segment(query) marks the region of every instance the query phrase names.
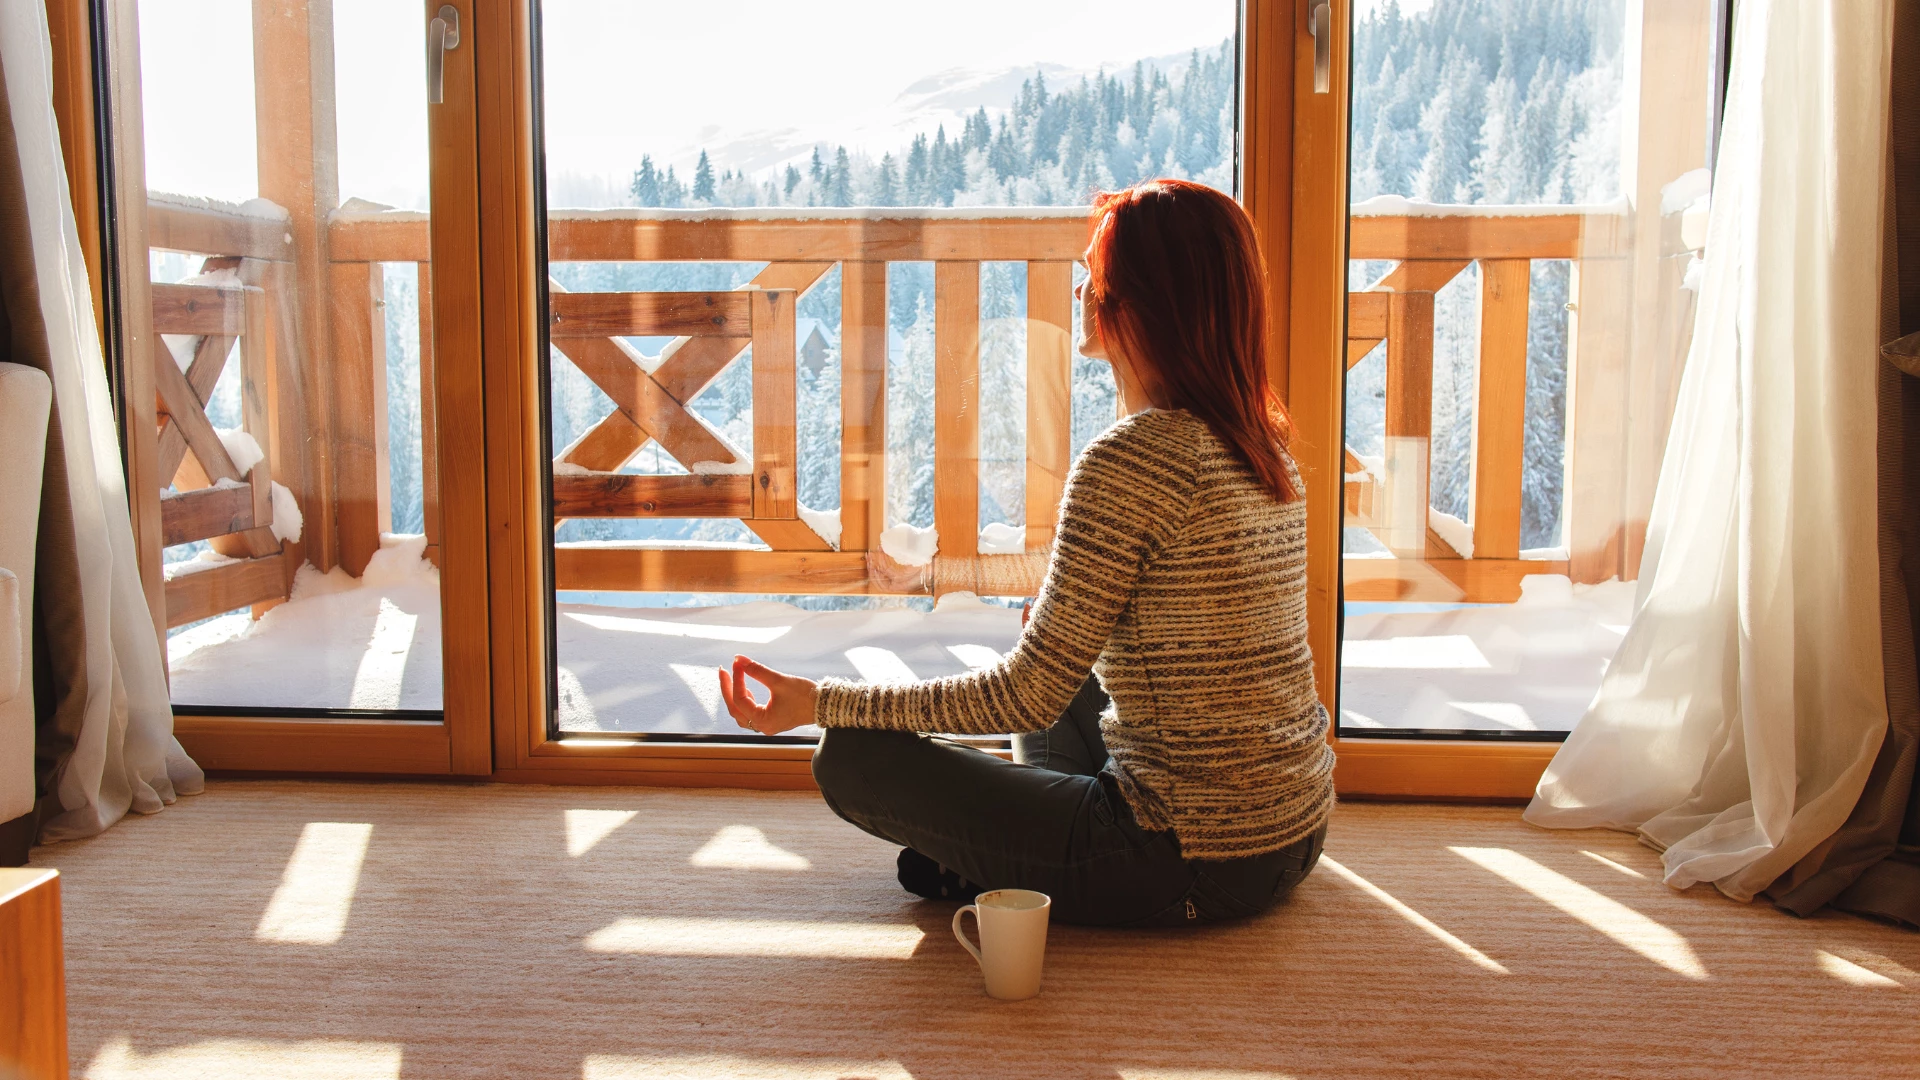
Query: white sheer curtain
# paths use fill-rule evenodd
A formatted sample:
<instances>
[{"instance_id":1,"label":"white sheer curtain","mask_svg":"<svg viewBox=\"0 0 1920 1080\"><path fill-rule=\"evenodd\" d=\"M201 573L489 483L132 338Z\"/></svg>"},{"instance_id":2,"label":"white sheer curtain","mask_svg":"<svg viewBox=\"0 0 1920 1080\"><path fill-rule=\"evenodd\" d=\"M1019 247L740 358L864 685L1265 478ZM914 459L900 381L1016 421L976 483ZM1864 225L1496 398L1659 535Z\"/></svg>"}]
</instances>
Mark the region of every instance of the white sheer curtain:
<instances>
[{"instance_id":1,"label":"white sheer curtain","mask_svg":"<svg viewBox=\"0 0 1920 1080\"><path fill-rule=\"evenodd\" d=\"M1740 4L1696 325L1649 526L1636 616L1588 711L1544 774L1525 818L1540 826L1633 829L1663 854L1667 883L1681 888L1706 880L1733 898L1748 900L1844 823L1862 789L1887 725L1881 663L1875 473L1877 336L1892 0L1747 0Z\"/></svg>"},{"instance_id":2,"label":"white sheer curtain","mask_svg":"<svg viewBox=\"0 0 1920 1080\"><path fill-rule=\"evenodd\" d=\"M129 810L152 813L179 794L199 791L203 775L176 743L162 659L139 578L111 402L52 109L51 52L44 5L37 2L0 3L0 59L19 154L41 311L48 340L56 415L63 450L79 574L74 597L42 598L42 604L63 600L81 607L85 625L84 685L70 691L86 695L76 746L56 770L53 792L42 808L41 840L50 841L92 835L110 826Z\"/></svg>"}]
</instances>

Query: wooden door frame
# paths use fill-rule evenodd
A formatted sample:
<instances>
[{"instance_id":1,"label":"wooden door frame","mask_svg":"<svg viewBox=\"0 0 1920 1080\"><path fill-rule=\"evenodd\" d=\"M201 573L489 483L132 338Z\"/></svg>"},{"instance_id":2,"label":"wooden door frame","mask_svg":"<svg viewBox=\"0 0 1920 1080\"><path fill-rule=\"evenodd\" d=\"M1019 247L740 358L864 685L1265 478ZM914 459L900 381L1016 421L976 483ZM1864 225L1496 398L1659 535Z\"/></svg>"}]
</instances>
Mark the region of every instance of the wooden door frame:
<instances>
[{"instance_id":1,"label":"wooden door frame","mask_svg":"<svg viewBox=\"0 0 1920 1080\"><path fill-rule=\"evenodd\" d=\"M484 476L475 468L449 468L481 458L479 425L448 424L439 445L441 513L448 529L442 541L443 714L440 720L338 718L324 715L227 716L176 712L174 733L201 766L218 771L485 776L491 769L490 683L486 676L487 636ZM55 49L55 99L74 208L96 296L103 334L123 358L144 356L153 339L148 264L137 0L45 0ZM480 334L468 314L480 306L473 49L455 49L447 55L447 100L430 114L429 136L434 146L432 253L436 265L470 272L436 272L434 299L437 373L436 406L443 418L481 415ZM157 468L140 440L129 439L126 454L136 549L157 563L159 531ZM129 430L155 421L154 388L145 364L123 360L117 387ZM166 649L165 603L157 580L145 585L161 649ZM102 195L112 203L115 221L102 221ZM453 0L471 20L473 0ZM112 169L100 169L103 148L113 155ZM96 88L105 88L105 109L96 106ZM106 72L95 72L95 56L107 58ZM309 518L308 529L325 529L329 523ZM111 174L111 190L102 190L102 172Z\"/></svg>"},{"instance_id":2,"label":"wooden door frame","mask_svg":"<svg viewBox=\"0 0 1920 1080\"><path fill-rule=\"evenodd\" d=\"M1331 0L1333 33L1330 93L1314 93L1313 40L1306 21L1313 0L1277 0L1292 10L1293 86L1289 308L1291 316L1284 385L1297 430L1293 451L1308 491L1309 633L1321 698L1332 715L1338 715L1341 578L1344 358L1346 349L1351 0ZM1329 732L1337 754L1336 785L1341 796L1511 800L1528 798L1559 744L1393 739L1342 738Z\"/></svg>"}]
</instances>

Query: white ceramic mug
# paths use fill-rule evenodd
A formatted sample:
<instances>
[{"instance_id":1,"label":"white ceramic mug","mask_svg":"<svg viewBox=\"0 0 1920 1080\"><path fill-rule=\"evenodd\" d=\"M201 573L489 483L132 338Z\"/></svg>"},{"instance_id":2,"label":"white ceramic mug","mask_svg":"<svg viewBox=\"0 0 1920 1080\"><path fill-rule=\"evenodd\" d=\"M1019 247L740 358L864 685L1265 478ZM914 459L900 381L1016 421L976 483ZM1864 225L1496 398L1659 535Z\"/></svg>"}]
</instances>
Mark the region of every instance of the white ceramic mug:
<instances>
[{"instance_id":1,"label":"white ceramic mug","mask_svg":"<svg viewBox=\"0 0 1920 1080\"><path fill-rule=\"evenodd\" d=\"M965 905L955 912L952 924L954 935L978 962L984 974L987 995L998 999L1019 1000L1036 996L1040 987L1051 901L1046 894L1028 890L1002 889L981 893L972 904ZM962 931L961 919L972 911L978 924L980 943L977 948Z\"/></svg>"}]
</instances>

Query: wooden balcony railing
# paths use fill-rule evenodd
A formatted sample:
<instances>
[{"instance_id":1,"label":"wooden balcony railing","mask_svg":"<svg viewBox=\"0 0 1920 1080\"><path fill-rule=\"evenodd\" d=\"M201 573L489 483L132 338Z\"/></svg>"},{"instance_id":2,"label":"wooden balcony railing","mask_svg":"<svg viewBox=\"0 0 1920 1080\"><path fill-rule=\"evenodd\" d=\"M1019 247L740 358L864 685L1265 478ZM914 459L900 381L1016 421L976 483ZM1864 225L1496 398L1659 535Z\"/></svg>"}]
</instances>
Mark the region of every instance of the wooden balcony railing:
<instances>
[{"instance_id":1,"label":"wooden balcony railing","mask_svg":"<svg viewBox=\"0 0 1920 1080\"><path fill-rule=\"evenodd\" d=\"M557 545L558 589L784 593L1032 592L1037 587L1069 462L1073 263L1087 239L1083 211L998 209L993 211L839 211L830 219L792 211L555 211L548 227L553 263L718 260L767 264L735 294L551 293L552 343L614 403L611 412L555 458L555 517L737 517L766 547L595 542ZM1521 559L1519 548L1530 260L1612 258L1611 218L1598 211L1493 215L1355 217L1351 257L1397 263L1376 286L1351 295L1348 366L1387 344L1387 463L1377 476L1348 453L1345 503L1351 523L1371 529L1399 559L1347 559L1349 598L1512 600L1527 573L1567 573L1566 559ZM386 467L386 332L380 263L411 262L419 266L426 524L430 553L438 541L427 218L423 213L336 213L328 226L331 407L295 401L302 380L281 377L267 423L313 426L302 434L316 468L331 468L330 485L287 478L315 522L333 522L341 565L358 574L391 524ZM902 567L878 550L886 526L886 265L899 260L935 263L935 522L939 551L930 566ZM1025 556L979 552L980 262L1024 262L1027 271ZM1433 294L1475 261L1481 264L1482 311L1472 509L1473 558L1462 557L1429 527L1425 442L1431 437ZM795 516L794 307L837 264L841 268L841 537L833 548ZM277 317L293 306L283 229L252 216L155 201L149 211L153 247L254 264ZM754 440L746 461L687 405L752 344ZM652 440L698 476L638 476L617 471ZM653 371L620 338L679 333Z\"/></svg>"}]
</instances>

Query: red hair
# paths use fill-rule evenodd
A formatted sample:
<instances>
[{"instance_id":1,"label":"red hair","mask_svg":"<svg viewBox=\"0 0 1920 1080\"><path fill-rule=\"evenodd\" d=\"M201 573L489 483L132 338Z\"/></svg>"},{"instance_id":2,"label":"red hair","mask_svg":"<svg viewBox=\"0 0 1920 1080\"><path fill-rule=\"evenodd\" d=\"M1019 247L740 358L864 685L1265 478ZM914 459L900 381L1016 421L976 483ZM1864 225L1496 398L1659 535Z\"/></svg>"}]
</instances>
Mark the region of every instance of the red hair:
<instances>
[{"instance_id":1,"label":"red hair","mask_svg":"<svg viewBox=\"0 0 1920 1080\"><path fill-rule=\"evenodd\" d=\"M1184 180L1158 179L1094 196L1084 300L1109 351L1118 350L1170 408L1183 409L1202 419L1281 503L1300 497L1282 454L1292 435L1292 422L1270 383L1267 370L1267 281L1256 235L1247 213L1230 197L1211 188Z\"/></svg>"}]
</instances>

